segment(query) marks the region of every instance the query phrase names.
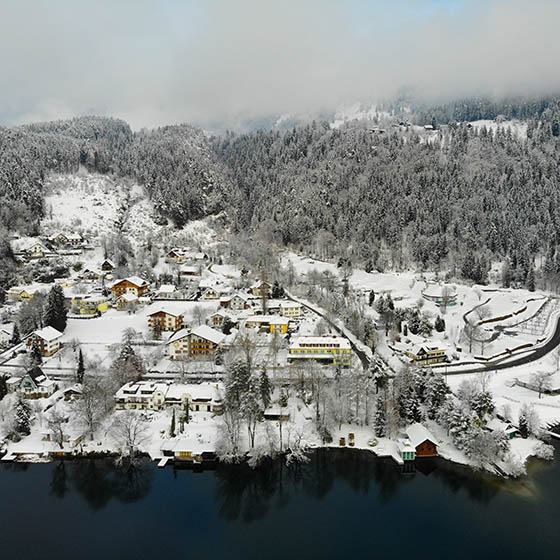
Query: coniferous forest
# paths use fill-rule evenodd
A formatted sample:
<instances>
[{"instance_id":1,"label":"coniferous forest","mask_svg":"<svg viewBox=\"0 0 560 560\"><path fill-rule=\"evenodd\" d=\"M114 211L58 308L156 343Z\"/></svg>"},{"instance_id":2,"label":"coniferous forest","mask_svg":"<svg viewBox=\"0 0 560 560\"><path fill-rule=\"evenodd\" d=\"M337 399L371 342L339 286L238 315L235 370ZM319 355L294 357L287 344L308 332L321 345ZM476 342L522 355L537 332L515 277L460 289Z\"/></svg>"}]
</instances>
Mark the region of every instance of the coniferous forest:
<instances>
[{"instance_id":1,"label":"coniferous forest","mask_svg":"<svg viewBox=\"0 0 560 560\"><path fill-rule=\"evenodd\" d=\"M335 130L326 122L313 121L287 131L261 130L247 134L212 136L187 124L133 132L124 120L90 117L0 129L0 221L7 230L32 235L38 232L38 221L44 212L43 185L49 172L71 173L83 166L93 172L129 177L144 185L162 222L169 220L180 228L189 220L223 212L233 232L257 233L273 243L308 249L325 258L347 257L371 270L400 269L410 266L435 269L452 262L458 276L484 283L492 259L506 260L508 280L523 284L534 281L537 255L543 278L556 277L560 270L560 213L559 209L560 103L556 97L496 101L478 98L433 107L419 106L405 115L392 108L394 116L382 123L352 121ZM520 137L506 127L491 130L469 125L469 119L518 119L527 122L527 134ZM0 244L0 256L8 270L12 264L6 234ZM430 124L436 129L427 134L414 125Z\"/></svg>"}]
</instances>

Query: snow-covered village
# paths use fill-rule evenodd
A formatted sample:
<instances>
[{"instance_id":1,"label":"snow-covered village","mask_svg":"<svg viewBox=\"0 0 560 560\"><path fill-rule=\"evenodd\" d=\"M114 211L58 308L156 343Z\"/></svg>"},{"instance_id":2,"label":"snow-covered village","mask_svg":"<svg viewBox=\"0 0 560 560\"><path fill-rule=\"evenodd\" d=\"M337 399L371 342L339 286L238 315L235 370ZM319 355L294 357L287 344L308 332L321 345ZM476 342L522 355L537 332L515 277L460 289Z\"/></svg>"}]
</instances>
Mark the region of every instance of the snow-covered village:
<instances>
[{"instance_id":1,"label":"snow-covered village","mask_svg":"<svg viewBox=\"0 0 560 560\"><path fill-rule=\"evenodd\" d=\"M491 269L487 285L465 284L443 273L403 271L382 273L353 267L347 259L325 260L330 247L317 244L315 255L303 255L266 245L242 246L215 219L197 220L180 230L153 222L154 211L139 185L125 184L84 171L72 177L53 176L46 185L46 213L36 237L14 236L10 243L18 262L18 282L6 291L1 312L2 335L0 411L3 461L48 461L63 457L109 454L121 458L146 454L160 466L176 461L202 466L205 462L245 460L256 465L265 457L284 456L287 462L306 460L306 451L319 447L349 447L368 450L403 466L422 456L436 456L505 476L522 476L528 456L552 459L551 428L560 422L560 351L556 348L559 312L558 299L544 291L503 286L503 269Z\"/></svg>"},{"instance_id":2,"label":"snow-covered village","mask_svg":"<svg viewBox=\"0 0 560 560\"><path fill-rule=\"evenodd\" d=\"M84 560L194 557L236 560L336 560L358 557L524 560L558 555L560 472L560 80L551 67L560 54L560 2L515 0L314 0L160 1L0 0L2 69L0 107L0 556L36 560L78 556Z\"/></svg>"}]
</instances>

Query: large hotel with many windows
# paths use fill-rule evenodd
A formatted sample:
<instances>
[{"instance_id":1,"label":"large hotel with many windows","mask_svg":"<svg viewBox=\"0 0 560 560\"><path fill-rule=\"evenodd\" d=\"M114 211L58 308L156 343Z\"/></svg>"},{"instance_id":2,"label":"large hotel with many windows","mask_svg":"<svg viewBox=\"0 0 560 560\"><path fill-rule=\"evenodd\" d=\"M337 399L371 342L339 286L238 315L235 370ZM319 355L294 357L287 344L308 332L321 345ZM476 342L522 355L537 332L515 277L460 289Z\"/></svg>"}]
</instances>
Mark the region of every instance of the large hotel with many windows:
<instances>
[{"instance_id":1,"label":"large hotel with many windows","mask_svg":"<svg viewBox=\"0 0 560 560\"><path fill-rule=\"evenodd\" d=\"M349 365L351 361L351 347L349 342L346 338L334 336L301 336L293 339L289 349L288 361L294 361L300 359L313 359L321 362L340 363L344 365Z\"/></svg>"}]
</instances>

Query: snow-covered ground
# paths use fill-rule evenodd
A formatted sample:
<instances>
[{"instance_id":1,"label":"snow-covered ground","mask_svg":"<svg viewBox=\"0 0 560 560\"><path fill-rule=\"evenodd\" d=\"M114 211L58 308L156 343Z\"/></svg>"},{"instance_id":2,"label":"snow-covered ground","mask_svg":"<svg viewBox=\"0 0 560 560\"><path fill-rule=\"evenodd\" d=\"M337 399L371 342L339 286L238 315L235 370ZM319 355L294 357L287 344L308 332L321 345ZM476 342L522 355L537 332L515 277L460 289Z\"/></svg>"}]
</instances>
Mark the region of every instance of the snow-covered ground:
<instances>
[{"instance_id":1,"label":"snow-covered ground","mask_svg":"<svg viewBox=\"0 0 560 560\"><path fill-rule=\"evenodd\" d=\"M171 245L175 241L187 240L194 245L209 247L216 241L216 232L203 220L193 220L179 231L171 225L159 225L154 222L154 207L141 186L119 178L82 172L74 175L52 175L47 181L45 187L46 194L45 199L46 216L41 223L42 232L49 237L60 232L80 233L90 240L118 232L115 225L121 219L124 223L123 230L132 243L139 246L144 245L147 239L158 240L167 240Z\"/></svg>"},{"instance_id":2,"label":"snow-covered ground","mask_svg":"<svg viewBox=\"0 0 560 560\"><path fill-rule=\"evenodd\" d=\"M489 120L484 120L471 121L470 124L475 128L479 130L484 127L489 131L495 134L499 127L505 130L509 129L513 135L521 139L526 139L527 135L527 122L514 119L512 120L506 120L498 123L494 120Z\"/></svg>"}]
</instances>

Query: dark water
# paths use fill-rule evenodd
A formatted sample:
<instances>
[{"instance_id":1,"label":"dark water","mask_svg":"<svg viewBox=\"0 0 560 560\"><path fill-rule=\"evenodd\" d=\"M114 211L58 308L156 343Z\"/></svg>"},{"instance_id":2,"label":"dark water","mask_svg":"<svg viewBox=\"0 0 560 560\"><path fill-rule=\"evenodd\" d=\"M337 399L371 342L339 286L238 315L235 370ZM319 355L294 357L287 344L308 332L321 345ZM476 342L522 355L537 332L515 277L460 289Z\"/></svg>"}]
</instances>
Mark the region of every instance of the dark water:
<instances>
[{"instance_id":1,"label":"dark water","mask_svg":"<svg viewBox=\"0 0 560 560\"><path fill-rule=\"evenodd\" d=\"M0 558L200 558L205 557L234 559L341 558L489 558L526 559L558 557L560 550L560 461L532 464L531 475L520 483L506 483L437 461L422 463L415 474L403 474L389 461L376 459L366 452L334 451L317 453L309 464L290 470L277 461L254 471L243 466L223 467L197 474L187 470L159 469L147 462L130 472L115 469L110 462L101 460L43 465L8 465L0 467Z\"/></svg>"}]
</instances>

